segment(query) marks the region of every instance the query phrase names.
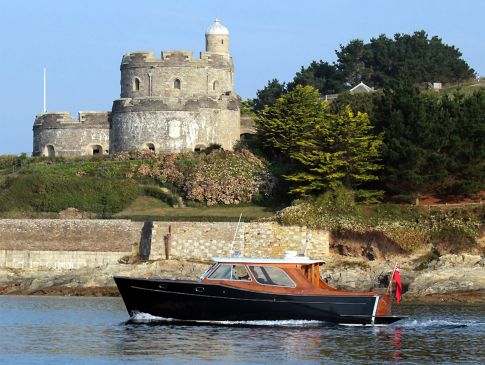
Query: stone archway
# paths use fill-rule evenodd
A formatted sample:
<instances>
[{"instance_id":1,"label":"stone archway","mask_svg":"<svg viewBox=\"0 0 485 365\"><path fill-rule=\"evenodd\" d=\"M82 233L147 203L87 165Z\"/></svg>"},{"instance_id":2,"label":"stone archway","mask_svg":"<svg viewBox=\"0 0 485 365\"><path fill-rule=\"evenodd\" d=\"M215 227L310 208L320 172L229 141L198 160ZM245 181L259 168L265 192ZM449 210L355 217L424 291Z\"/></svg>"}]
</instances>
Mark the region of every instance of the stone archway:
<instances>
[{"instance_id":1,"label":"stone archway","mask_svg":"<svg viewBox=\"0 0 485 365\"><path fill-rule=\"evenodd\" d=\"M44 149L44 151L43 155L47 157L55 157L55 153L56 153L55 149L53 145L46 145Z\"/></svg>"},{"instance_id":2,"label":"stone archway","mask_svg":"<svg viewBox=\"0 0 485 365\"><path fill-rule=\"evenodd\" d=\"M95 144L93 144L88 146L87 151L88 155L102 155L104 154L104 150L103 146Z\"/></svg>"},{"instance_id":3,"label":"stone archway","mask_svg":"<svg viewBox=\"0 0 485 365\"><path fill-rule=\"evenodd\" d=\"M142 149L147 150L149 150L153 152L156 152L156 148L154 144L155 143L148 142L146 143L144 143Z\"/></svg>"}]
</instances>

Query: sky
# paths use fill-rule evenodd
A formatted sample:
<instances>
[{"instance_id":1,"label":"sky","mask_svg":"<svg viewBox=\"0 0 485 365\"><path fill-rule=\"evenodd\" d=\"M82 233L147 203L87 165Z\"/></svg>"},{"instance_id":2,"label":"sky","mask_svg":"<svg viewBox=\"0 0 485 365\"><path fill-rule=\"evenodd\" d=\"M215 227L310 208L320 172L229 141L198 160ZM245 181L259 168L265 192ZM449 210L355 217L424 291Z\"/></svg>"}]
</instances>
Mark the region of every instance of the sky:
<instances>
[{"instance_id":1,"label":"sky","mask_svg":"<svg viewBox=\"0 0 485 365\"><path fill-rule=\"evenodd\" d=\"M367 0L307 0L250 0L240 1L218 0L179 0L175 1L151 0L126 1L122 0L45 1L39 0L0 0L0 79L4 85L0 89L0 154L32 153L32 127L36 114L43 111L43 68L47 67L47 111L70 111L76 119L78 111L100 110L108 111L120 92L120 64L122 55L130 51L153 50L159 55L161 50L191 50L197 58L205 46L204 33L217 16L230 31L230 49L235 66L235 90L244 98L251 98L273 78L288 82L302 66L307 67L312 60L336 61L335 50L353 39L368 40L381 34L409 33L424 29L430 36L437 35L446 43L461 49L463 59L480 75L485 76L485 0Z\"/></svg>"}]
</instances>

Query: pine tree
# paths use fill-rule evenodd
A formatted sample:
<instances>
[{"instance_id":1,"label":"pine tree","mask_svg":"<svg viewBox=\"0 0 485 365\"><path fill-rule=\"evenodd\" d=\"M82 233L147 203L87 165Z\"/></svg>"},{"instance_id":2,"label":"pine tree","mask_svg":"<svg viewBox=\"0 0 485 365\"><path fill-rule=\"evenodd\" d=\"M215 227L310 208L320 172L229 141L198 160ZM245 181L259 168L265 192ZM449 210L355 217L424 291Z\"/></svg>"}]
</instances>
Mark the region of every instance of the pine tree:
<instances>
[{"instance_id":1,"label":"pine tree","mask_svg":"<svg viewBox=\"0 0 485 365\"><path fill-rule=\"evenodd\" d=\"M354 114L348 107L340 114L331 114L325 101L321 101L317 90L309 86L297 86L295 90L278 99L274 107L266 107L256 120L259 137L266 147L276 149L292 167L283 177L292 183L290 193L300 196L318 194L332 188L338 184L357 190L358 196L372 202L380 193L363 188L368 183L377 179L376 172L382 167L377 163L382 136L373 134L367 114L363 113Z\"/></svg>"}]
</instances>

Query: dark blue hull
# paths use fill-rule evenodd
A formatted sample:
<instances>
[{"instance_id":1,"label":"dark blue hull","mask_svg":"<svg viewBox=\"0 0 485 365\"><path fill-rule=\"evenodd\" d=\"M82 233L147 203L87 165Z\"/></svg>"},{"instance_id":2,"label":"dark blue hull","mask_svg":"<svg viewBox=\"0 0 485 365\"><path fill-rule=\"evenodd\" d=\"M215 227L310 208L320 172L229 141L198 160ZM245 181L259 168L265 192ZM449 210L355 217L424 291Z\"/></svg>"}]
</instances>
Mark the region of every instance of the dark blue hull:
<instances>
[{"instance_id":1,"label":"dark blue hull","mask_svg":"<svg viewBox=\"0 0 485 365\"><path fill-rule=\"evenodd\" d=\"M130 315L139 312L147 313L159 317L190 321L242 321L265 320L316 320L334 323L357 324L375 324L389 324L401 318L390 316L373 318L377 296L346 296L338 295L334 296L290 295L273 294L244 290L221 285L211 285L190 281L181 281L146 279L135 279L123 277L113 277L116 283Z\"/></svg>"}]
</instances>

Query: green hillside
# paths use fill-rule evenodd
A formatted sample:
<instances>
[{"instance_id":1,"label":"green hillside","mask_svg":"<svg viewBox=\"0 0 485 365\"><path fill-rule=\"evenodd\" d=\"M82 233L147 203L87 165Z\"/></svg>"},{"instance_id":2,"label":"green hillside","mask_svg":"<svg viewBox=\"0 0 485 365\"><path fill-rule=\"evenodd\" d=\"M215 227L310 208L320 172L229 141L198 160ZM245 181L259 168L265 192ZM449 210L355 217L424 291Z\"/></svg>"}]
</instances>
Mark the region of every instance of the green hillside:
<instances>
[{"instance_id":1,"label":"green hillside","mask_svg":"<svg viewBox=\"0 0 485 365\"><path fill-rule=\"evenodd\" d=\"M246 219L255 219L272 215L272 209L252 205L269 193L271 176L261 161L247 151L237 152L214 151L200 154L194 153L164 156L141 152L136 152L98 158L29 158L25 156L0 156L0 215L7 216L23 214L30 216L48 213L57 213L67 208L96 213L100 217L121 217L141 219L203 220L235 220L242 211Z\"/></svg>"}]
</instances>

